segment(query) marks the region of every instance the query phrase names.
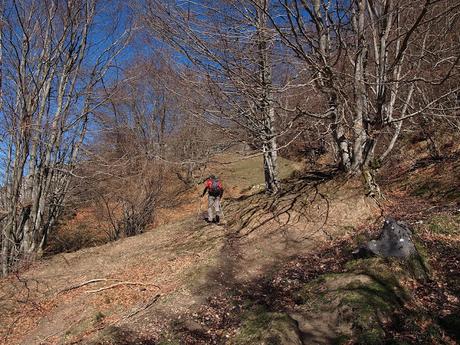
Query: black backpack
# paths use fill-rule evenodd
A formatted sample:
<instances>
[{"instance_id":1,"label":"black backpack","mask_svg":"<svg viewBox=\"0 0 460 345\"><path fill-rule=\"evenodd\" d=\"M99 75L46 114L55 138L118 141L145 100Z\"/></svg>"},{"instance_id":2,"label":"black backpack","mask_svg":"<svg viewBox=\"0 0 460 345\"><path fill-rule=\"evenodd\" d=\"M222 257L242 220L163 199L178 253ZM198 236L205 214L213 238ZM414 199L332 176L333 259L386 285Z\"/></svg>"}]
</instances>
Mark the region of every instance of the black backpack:
<instances>
[{"instance_id":1,"label":"black backpack","mask_svg":"<svg viewBox=\"0 0 460 345\"><path fill-rule=\"evenodd\" d=\"M209 180L207 185L208 185L209 194L213 196L217 196L220 195L223 189L222 184L220 180L216 178L213 178Z\"/></svg>"}]
</instances>

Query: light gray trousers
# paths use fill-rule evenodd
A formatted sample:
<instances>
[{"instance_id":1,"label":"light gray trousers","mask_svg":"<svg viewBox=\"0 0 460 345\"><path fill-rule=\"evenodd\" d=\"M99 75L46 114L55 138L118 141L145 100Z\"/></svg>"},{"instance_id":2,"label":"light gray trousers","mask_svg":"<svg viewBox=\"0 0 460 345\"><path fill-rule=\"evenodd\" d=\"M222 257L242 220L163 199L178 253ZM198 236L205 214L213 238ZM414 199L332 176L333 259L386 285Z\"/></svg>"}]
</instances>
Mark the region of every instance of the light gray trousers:
<instances>
[{"instance_id":1,"label":"light gray trousers","mask_svg":"<svg viewBox=\"0 0 460 345\"><path fill-rule=\"evenodd\" d=\"M220 201L220 196L214 196L208 195L208 220L210 221L214 220L216 214L217 215L222 218Z\"/></svg>"}]
</instances>

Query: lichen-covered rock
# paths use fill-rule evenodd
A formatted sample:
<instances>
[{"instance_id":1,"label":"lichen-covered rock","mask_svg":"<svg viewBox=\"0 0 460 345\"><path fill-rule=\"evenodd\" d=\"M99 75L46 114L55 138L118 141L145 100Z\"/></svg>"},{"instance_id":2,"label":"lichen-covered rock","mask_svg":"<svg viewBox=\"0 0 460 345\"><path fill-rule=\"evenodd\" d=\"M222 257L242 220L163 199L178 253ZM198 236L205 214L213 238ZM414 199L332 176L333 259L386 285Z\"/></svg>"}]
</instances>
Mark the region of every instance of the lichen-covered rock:
<instances>
[{"instance_id":1,"label":"lichen-covered rock","mask_svg":"<svg viewBox=\"0 0 460 345\"><path fill-rule=\"evenodd\" d=\"M366 256L370 254L385 257L393 257L408 258L414 255L417 255L417 251L412 238L412 233L406 224L397 221L391 218L386 218L383 228L377 240L372 240L353 253L359 256Z\"/></svg>"}]
</instances>

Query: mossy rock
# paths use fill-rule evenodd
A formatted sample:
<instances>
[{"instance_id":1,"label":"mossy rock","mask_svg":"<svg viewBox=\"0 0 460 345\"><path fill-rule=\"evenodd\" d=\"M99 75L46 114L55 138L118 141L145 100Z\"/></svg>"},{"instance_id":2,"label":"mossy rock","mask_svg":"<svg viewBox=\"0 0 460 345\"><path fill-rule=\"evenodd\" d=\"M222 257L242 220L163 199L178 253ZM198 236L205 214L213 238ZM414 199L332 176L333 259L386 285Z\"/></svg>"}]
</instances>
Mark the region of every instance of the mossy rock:
<instances>
[{"instance_id":1,"label":"mossy rock","mask_svg":"<svg viewBox=\"0 0 460 345\"><path fill-rule=\"evenodd\" d=\"M430 278L431 274L431 268L427 260L428 256L426 249L421 242L414 240L414 245L417 251L416 255L412 255L407 259L392 257L383 258L381 257L353 260L346 264L346 268L357 273L363 273L373 276L374 278L383 282L397 286L401 285L399 282L403 280L412 279L420 280L424 281ZM407 297L408 295L400 297Z\"/></svg>"},{"instance_id":2,"label":"mossy rock","mask_svg":"<svg viewBox=\"0 0 460 345\"><path fill-rule=\"evenodd\" d=\"M418 241L414 241L415 246L417 250L418 255L416 255L409 257L405 264L411 276L420 281L425 281L431 279L432 274L432 270L428 260L428 255L427 250L422 243Z\"/></svg>"},{"instance_id":3,"label":"mossy rock","mask_svg":"<svg viewBox=\"0 0 460 345\"><path fill-rule=\"evenodd\" d=\"M303 291L304 311L295 316L299 324L299 328L303 335L303 343L346 343L350 338L354 338L356 343L369 344L378 344L378 339L382 339L385 334L380 325L380 321L393 311L397 298L387 287L380 282L375 280L370 276L363 274L345 273L322 277L310 283Z\"/></svg>"},{"instance_id":4,"label":"mossy rock","mask_svg":"<svg viewBox=\"0 0 460 345\"><path fill-rule=\"evenodd\" d=\"M347 272L323 275L305 285L299 292L297 298L300 312L294 317L298 322L304 343L345 343L351 339L355 344L382 344L387 336L381 325L390 320L395 310L402 308L405 302L410 298L410 294L401 283L406 278L407 272L406 264L403 260L395 259L371 258L350 261L346 266Z\"/></svg>"},{"instance_id":5,"label":"mossy rock","mask_svg":"<svg viewBox=\"0 0 460 345\"><path fill-rule=\"evenodd\" d=\"M282 313L267 312L262 308L257 308L257 309L248 313L244 316L244 320L238 334L234 339L230 341L230 344L235 345L300 345L302 344L296 322L289 315Z\"/></svg>"}]
</instances>

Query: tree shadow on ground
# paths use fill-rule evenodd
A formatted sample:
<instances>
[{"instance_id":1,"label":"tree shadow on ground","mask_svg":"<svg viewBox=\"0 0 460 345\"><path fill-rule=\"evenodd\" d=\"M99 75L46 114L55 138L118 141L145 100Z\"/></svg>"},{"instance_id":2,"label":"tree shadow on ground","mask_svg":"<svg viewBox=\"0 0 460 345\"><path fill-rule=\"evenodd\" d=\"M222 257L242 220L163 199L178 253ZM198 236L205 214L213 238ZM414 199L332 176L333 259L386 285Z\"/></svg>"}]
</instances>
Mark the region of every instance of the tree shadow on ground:
<instances>
[{"instance_id":1,"label":"tree shadow on ground","mask_svg":"<svg viewBox=\"0 0 460 345\"><path fill-rule=\"evenodd\" d=\"M198 287L196 293L207 291L210 297L197 315L184 315L183 318L190 318L203 325L200 336L196 337L193 332L184 327L181 334L186 340L184 344L222 344L226 342L225 334L233 336L239 332L257 332L251 328L258 324L258 331L267 331L267 320L279 319L282 314L297 325L296 331L302 344L331 344L342 339L354 339L355 343L370 344L377 340L386 343L394 338L403 341L410 341L415 334L423 345L441 341L442 334L435 322L426 335L422 324L431 316L429 308L412 302L416 295L398 278L406 264L400 260L372 259L359 259L359 266L349 266L349 262L353 260L353 256L348 250L350 243L348 239L324 248L319 248L309 255L292 257L288 257L263 267L257 276L246 279L240 277L240 271L250 268L244 259L244 248L238 239L230 235L222 249L219 262L207 275L206 283ZM341 323L349 324L354 333L346 335L340 333L334 326L318 327L312 333L304 324L316 326L323 316L322 324L328 323L338 310ZM324 296L317 310L311 310L311 299L307 301L299 297L299 292L310 284L314 284L318 290L314 292L314 296ZM326 279L340 279L344 274L356 277L355 281L333 288L319 282L314 283L318 277ZM459 335L455 328L459 319L452 313L440 321L440 325L454 338ZM300 317L293 316L293 312L306 307L309 312ZM365 277L366 281L361 283L359 277ZM429 284L420 280L419 284ZM290 327L291 323L286 323L286 327Z\"/></svg>"},{"instance_id":2,"label":"tree shadow on ground","mask_svg":"<svg viewBox=\"0 0 460 345\"><path fill-rule=\"evenodd\" d=\"M147 336L143 336L138 333L133 331L126 327L122 326L110 326L105 328L100 337L95 341L89 343L86 345L101 345L105 344L116 345L155 345L158 343L156 341Z\"/></svg>"},{"instance_id":3,"label":"tree shadow on ground","mask_svg":"<svg viewBox=\"0 0 460 345\"><path fill-rule=\"evenodd\" d=\"M322 231L330 238L331 236L325 231L324 227L327 222L329 215L330 202L328 197L320 191L320 186L325 183L331 180L337 175L336 170L327 172L308 172L301 178L297 178L284 184L279 193L273 196L262 193L241 197L229 203L227 208L232 220L229 225L233 228L233 232L228 237L240 238L249 236L250 234L273 223L277 231L286 233L289 229L310 222L314 222L318 223L318 230L312 233L311 230L307 236L295 239L291 238L292 241L302 241L317 233Z\"/></svg>"},{"instance_id":4,"label":"tree shadow on ground","mask_svg":"<svg viewBox=\"0 0 460 345\"><path fill-rule=\"evenodd\" d=\"M310 255L300 256L286 256L268 263L259 268L254 276L241 274L252 269L252 264L245 256L248 238L272 222L274 231L283 232L288 226L308 220L311 216L302 211L316 202L321 202L324 209L328 209L328 197L319 193L321 184L330 180L334 174L314 175L293 181L275 198L259 193L230 201L228 205L232 221L226 231L224 244L221 249L218 261L208 272L204 283L195 288L194 294L207 294L207 303L201 306L197 313L181 315L181 319L189 319L200 325L197 329L182 325L179 329L179 337L184 344L225 344L227 335L233 337L242 326L242 321L255 313L260 313L262 320L270 319L271 313L288 313L304 303L298 293L303 287L324 274L347 272L346 263L354 258L346 249L351 244L345 241L330 245L326 248L317 248ZM362 340L370 339L377 334L383 342L393 337L403 342L418 336L421 344L434 343L430 334L422 334L423 328L416 324L420 319L423 323L430 314L430 306L407 303L412 297L407 294L407 286L403 286L397 279L385 277L380 274L366 270L359 270L352 273L366 276L369 280L369 284L347 285L335 290L331 289L328 293L348 294L359 299L350 309L357 308L357 303L366 308L375 325L381 332L365 334L361 332ZM457 309L451 310L448 315L439 319L439 323L453 338L458 337L458 324ZM331 334L327 329L318 334L327 344L337 340L336 334ZM313 335L301 330L299 325L298 332L304 344L308 344ZM436 289L430 282L418 282L431 293ZM357 315L350 314L350 321L357 329L364 326L352 318ZM327 212L321 215L327 218Z\"/></svg>"},{"instance_id":5,"label":"tree shadow on ground","mask_svg":"<svg viewBox=\"0 0 460 345\"><path fill-rule=\"evenodd\" d=\"M293 244L302 245L316 232L320 232L328 217L329 202L328 197L321 192L322 185L332 179L335 173L312 173L304 177L289 182L277 196L270 196L260 193L235 200L228 200L226 206L226 215L230 223L223 227L199 225L184 232L184 236L174 243L166 244L170 250L188 250L189 241L201 246L200 240L207 242L216 240L219 246L217 260L207 267L202 280L191 288L191 298L206 302L197 304L192 310L176 315L169 328L175 334L171 339L177 339L179 344L222 344L241 326L241 317L262 307L264 314L268 313L268 319L272 319L271 313L284 313L297 303L293 292L312 279L325 272L341 272L346 261L343 255L337 256L340 246L331 246L323 250L313 250L313 254L307 257L293 257L289 251L278 248L277 252L268 248L267 253L269 257L259 261L258 257L248 257L248 250L259 250L254 245L261 245L260 241L271 234L284 235L286 248ZM318 228L310 227L308 235L291 239L288 234L289 227L314 221ZM321 210L309 214L305 211L316 207Z\"/></svg>"}]
</instances>

